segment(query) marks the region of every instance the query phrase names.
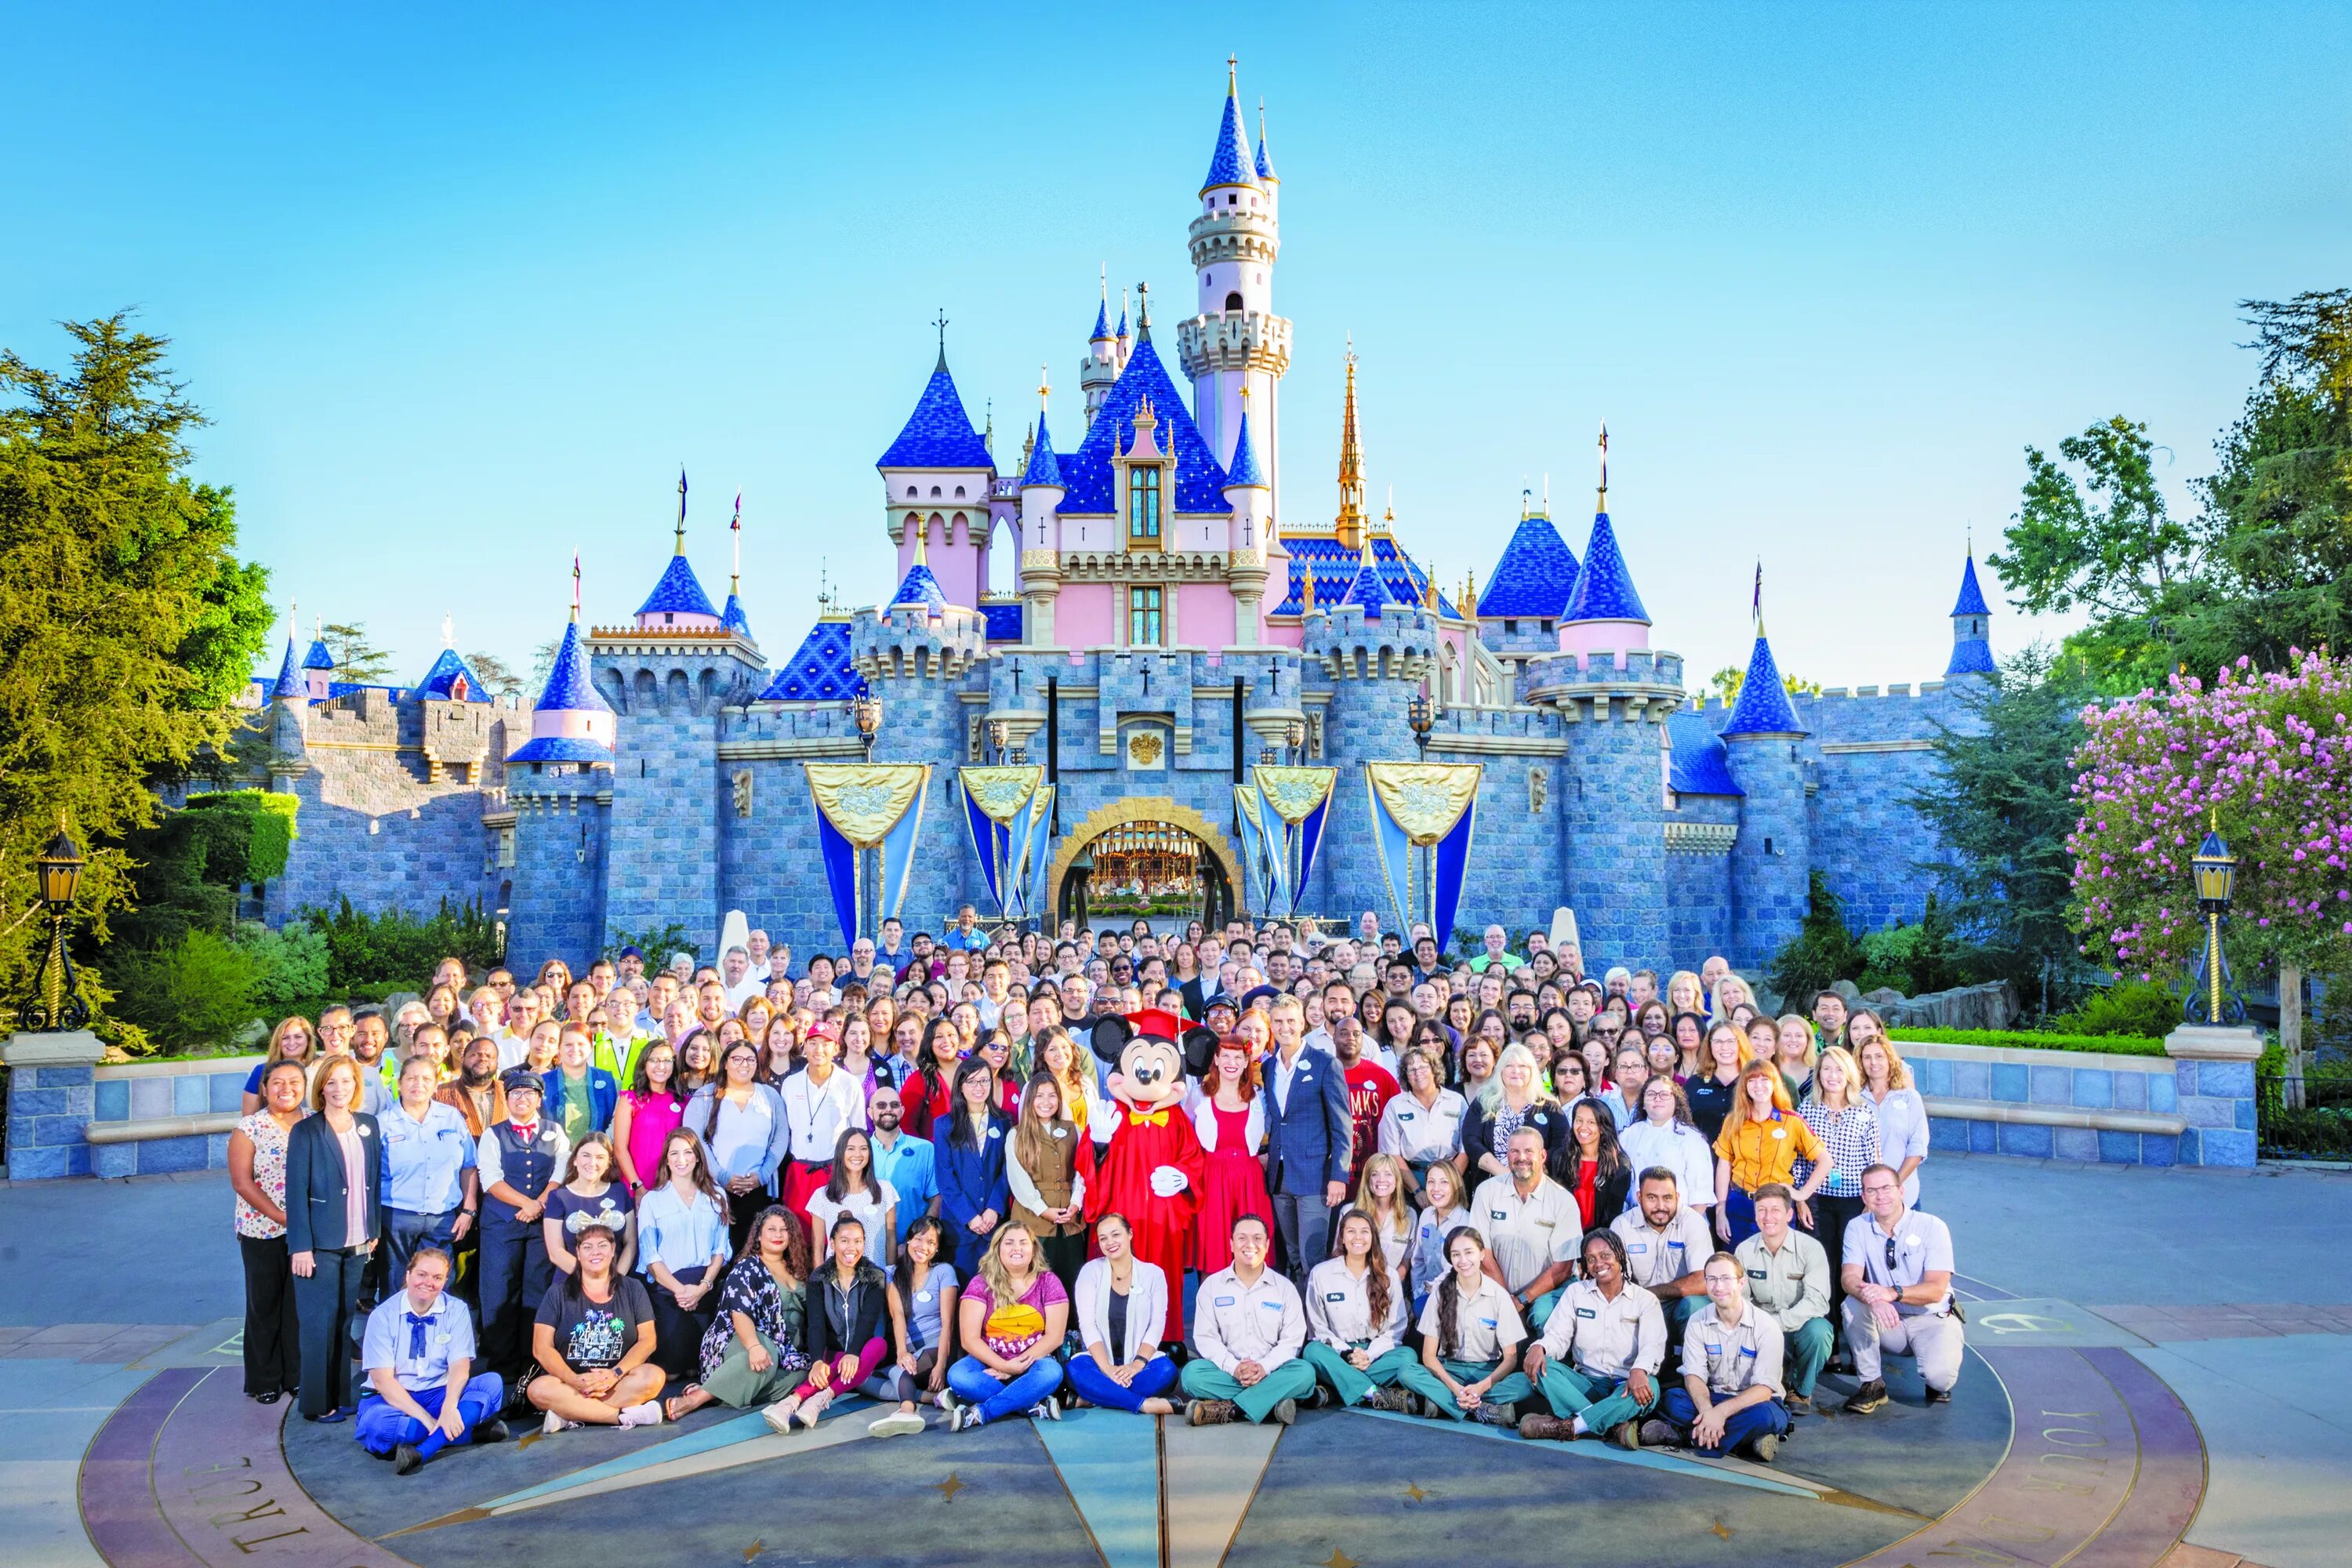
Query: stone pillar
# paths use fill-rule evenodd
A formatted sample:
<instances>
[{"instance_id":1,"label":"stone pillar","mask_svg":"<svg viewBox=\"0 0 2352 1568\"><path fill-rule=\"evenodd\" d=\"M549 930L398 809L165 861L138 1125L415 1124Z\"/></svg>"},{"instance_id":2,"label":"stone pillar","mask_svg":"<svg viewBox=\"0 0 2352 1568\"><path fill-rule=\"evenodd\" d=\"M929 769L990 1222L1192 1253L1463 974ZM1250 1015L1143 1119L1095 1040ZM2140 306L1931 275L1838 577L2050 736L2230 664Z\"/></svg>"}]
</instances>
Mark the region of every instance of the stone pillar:
<instances>
[{"instance_id":1,"label":"stone pillar","mask_svg":"<svg viewBox=\"0 0 2352 1568\"><path fill-rule=\"evenodd\" d=\"M11 1181L90 1175L90 1153L85 1131L95 1112L94 1069L104 1058L105 1047L94 1034L85 1030L17 1035L0 1044L0 1059L11 1069L7 1100L7 1171Z\"/></svg>"},{"instance_id":2,"label":"stone pillar","mask_svg":"<svg viewBox=\"0 0 2352 1568\"><path fill-rule=\"evenodd\" d=\"M2257 1162L2255 1064L2263 1050L2263 1036L2252 1027L2220 1027L2183 1025L2165 1038L2166 1053L2175 1063L2179 1113L2186 1125L2179 1140L2179 1164L2251 1169Z\"/></svg>"}]
</instances>

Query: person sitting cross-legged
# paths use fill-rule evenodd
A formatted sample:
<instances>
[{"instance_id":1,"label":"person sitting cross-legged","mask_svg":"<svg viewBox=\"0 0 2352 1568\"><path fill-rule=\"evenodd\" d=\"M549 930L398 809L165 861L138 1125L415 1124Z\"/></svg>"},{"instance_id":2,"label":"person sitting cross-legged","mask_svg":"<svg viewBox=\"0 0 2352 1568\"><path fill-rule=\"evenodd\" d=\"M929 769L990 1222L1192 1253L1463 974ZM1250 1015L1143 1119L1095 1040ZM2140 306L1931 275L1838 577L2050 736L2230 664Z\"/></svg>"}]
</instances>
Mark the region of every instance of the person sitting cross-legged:
<instances>
[{"instance_id":1,"label":"person sitting cross-legged","mask_svg":"<svg viewBox=\"0 0 2352 1568\"><path fill-rule=\"evenodd\" d=\"M1460 1224L1446 1236L1444 1248L1449 1269L1430 1293L1418 1322L1423 1337L1420 1361L1401 1370L1399 1382L1423 1399L1423 1414L1507 1426L1514 1419L1516 1405L1534 1394L1529 1378L1517 1368L1526 1328L1509 1292L1487 1270L1488 1253L1482 1236L1473 1226Z\"/></svg>"},{"instance_id":2,"label":"person sitting cross-legged","mask_svg":"<svg viewBox=\"0 0 2352 1568\"><path fill-rule=\"evenodd\" d=\"M1176 1404L1164 1396L1179 1376L1174 1363L1158 1349L1166 1317L1168 1284L1163 1269L1133 1257L1130 1225L1114 1210L1096 1222L1095 1237L1100 1255L1079 1269L1076 1283L1076 1315L1083 1352L1070 1357L1067 1371L1071 1388L1090 1405L1153 1415L1174 1415Z\"/></svg>"},{"instance_id":3,"label":"person sitting cross-legged","mask_svg":"<svg viewBox=\"0 0 2352 1568\"><path fill-rule=\"evenodd\" d=\"M1757 1459L1770 1462L1791 1421L1782 1399L1783 1330L1770 1313L1747 1300L1743 1269L1732 1253L1716 1252L1703 1265L1708 1303L1687 1323L1682 1351L1682 1385L1665 1391L1659 1415L1644 1421L1640 1433L1644 1445L1687 1442L1704 1456L1715 1458L1745 1447Z\"/></svg>"},{"instance_id":4,"label":"person sitting cross-legged","mask_svg":"<svg viewBox=\"0 0 2352 1568\"><path fill-rule=\"evenodd\" d=\"M660 1424L664 1412L656 1398L666 1378L660 1367L649 1364L656 1348L653 1303L636 1277L614 1273L619 1242L614 1229L586 1215L572 1247L578 1268L551 1285L540 1305L533 1328L534 1371L524 1391L531 1405L546 1413L542 1431L549 1435L581 1425L645 1426Z\"/></svg>"},{"instance_id":5,"label":"person sitting cross-legged","mask_svg":"<svg viewBox=\"0 0 2352 1568\"><path fill-rule=\"evenodd\" d=\"M1556 1440L1603 1435L1629 1450L1640 1447L1637 1420L1655 1407L1660 1394L1657 1378L1664 1356L1666 1333L1658 1299L1627 1278L1624 1241L1613 1229L1586 1235L1580 1247L1584 1278L1568 1287L1538 1342L1528 1351L1528 1373L1553 1415L1529 1415L1518 1424L1522 1437Z\"/></svg>"},{"instance_id":6,"label":"person sitting cross-legged","mask_svg":"<svg viewBox=\"0 0 2352 1568\"><path fill-rule=\"evenodd\" d=\"M356 1409L355 1437L373 1455L393 1458L396 1473L409 1475L449 1444L504 1441L509 1433L499 1415L503 1404L503 1382L495 1373L472 1373L477 1346L470 1316L464 1303L445 1292L450 1272L450 1256L436 1245L415 1247L408 1258L404 1290L386 1299L369 1315L362 1341L362 1365L371 1385Z\"/></svg>"},{"instance_id":7,"label":"person sitting cross-legged","mask_svg":"<svg viewBox=\"0 0 2352 1568\"><path fill-rule=\"evenodd\" d=\"M1412 1396L1397 1384L1403 1371L1415 1363L1414 1352L1399 1343L1407 1321L1405 1283L1392 1274L1369 1211L1350 1208L1339 1221L1338 1252L1310 1270L1306 1302L1310 1335L1302 1355L1316 1371L1319 1400L1326 1391L1342 1405L1364 1405L1376 1409L1408 1412Z\"/></svg>"},{"instance_id":8,"label":"person sitting cross-legged","mask_svg":"<svg viewBox=\"0 0 2352 1568\"><path fill-rule=\"evenodd\" d=\"M1189 1397L1187 1422L1194 1426L1223 1424L1240 1418L1259 1424L1270 1419L1287 1426L1296 1415L1296 1401L1313 1394L1314 1370L1300 1355L1307 1326L1298 1292L1286 1276L1265 1267L1271 1235L1265 1220L1253 1213L1236 1216L1229 1233L1232 1264L1202 1279L1198 1290L1194 1334L1199 1354L1183 1367L1180 1384Z\"/></svg>"},{"instance_id":9,"label":"person sitting cross-legged","mask_svg":"<svg viewBox=\"0 0 2352 1568\"><path fill-rule=\"evenodd\" d=\"M1025 1413L1034 1419L1059 1420L1060 1407L1055 1396L1065 1372L1055 1357L1067 1329L1070 1304L1059 1279L1045 1268L1034 1234L1016 1221L999 1222L986 1245L977 1273L959 1296L959 1342L966 1352L949 1368L948 1384L955 1398L951 1429L962 1433L998 1419Z\"/></svg>"}]
</instances>

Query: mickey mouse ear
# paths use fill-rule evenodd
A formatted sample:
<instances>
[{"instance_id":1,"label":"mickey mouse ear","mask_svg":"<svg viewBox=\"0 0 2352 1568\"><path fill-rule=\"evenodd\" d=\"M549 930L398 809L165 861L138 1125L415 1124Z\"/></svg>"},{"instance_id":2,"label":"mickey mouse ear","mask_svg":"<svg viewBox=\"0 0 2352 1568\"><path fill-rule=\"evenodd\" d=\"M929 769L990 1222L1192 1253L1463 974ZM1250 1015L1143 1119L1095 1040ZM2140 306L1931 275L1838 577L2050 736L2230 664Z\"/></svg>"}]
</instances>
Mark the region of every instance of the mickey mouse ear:
<instances>
[{"instance_id":1,"label":"mickey mouse ear","mask_svg":"<svg viewBox=\"0 0 2352 1568\"><path fill-rule=\"evenodd\" d=\"M1089 1034L1089 1044L1095 1054L1107 1064L1117 1064L1126 1044L1134 1035L1135 1031L1123 1017L1117 1015L1106 1015L1096 1022Z\"/></svg>"},{"instance_id":2,"label":"mickey mouse ear","mask_svg":"<svg viewBox=\"0 0 2352 1568\"><path fill-rule=\"evenodd\" d=\"M1182 1037L1181 1046L1187 1073L1193 1078L1203 1077L1208 1071L1222 1038L1215 1030L1196 1026L1186 1031Z\"/></svg>"}]
</instances>

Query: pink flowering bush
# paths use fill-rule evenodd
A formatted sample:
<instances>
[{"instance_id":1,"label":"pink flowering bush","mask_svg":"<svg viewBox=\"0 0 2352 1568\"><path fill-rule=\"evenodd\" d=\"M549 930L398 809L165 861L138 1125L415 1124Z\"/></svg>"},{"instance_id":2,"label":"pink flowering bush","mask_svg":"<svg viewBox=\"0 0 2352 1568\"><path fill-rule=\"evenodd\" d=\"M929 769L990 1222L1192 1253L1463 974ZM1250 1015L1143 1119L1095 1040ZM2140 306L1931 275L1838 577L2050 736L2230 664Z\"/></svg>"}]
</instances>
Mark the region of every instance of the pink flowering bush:
<instances>
[{"instance_id":1,"label":"pink flowering bush","mask_svg":"<svg viewBox=\"0 0 2352 1568\"><path fill-rule=\"evenodd\" d=\"M2240 863L2227 944L2236 964L2258 958L2281 964L2283 979L2307 970L2340 979L2352 973L2352 662L2296 650L2286 672L2257 671L2242 658L2210 682L2176 675L2165 694L2148 692L2084 710L2087 737L2075 757L2080 818L2068 844L2074 859L2073 915L2086 939L2083 952L2121 973L2178 984L2201 950L2205 927L2194 893L2190 864L2212 816Z\"/></svg>"}]
</instances>

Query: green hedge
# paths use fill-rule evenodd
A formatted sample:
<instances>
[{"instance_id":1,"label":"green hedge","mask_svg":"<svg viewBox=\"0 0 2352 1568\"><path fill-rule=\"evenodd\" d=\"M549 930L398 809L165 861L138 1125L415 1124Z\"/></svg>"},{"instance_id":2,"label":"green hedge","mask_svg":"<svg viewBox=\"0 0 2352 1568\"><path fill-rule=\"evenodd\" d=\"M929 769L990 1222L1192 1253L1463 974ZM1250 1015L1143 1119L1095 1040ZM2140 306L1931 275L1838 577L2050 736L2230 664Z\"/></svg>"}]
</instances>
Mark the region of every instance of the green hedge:
<instances>
[{"instance_id":1,"label":"green hedge","mask_svg":"<svg viewBox=\"0 0 2352 1568\"><path fill-rule=\"evenodd\" d=\"M2163 1040L2155 1037L2109 1035L2094 1036L2019 1031L1895 1027L1888 1031L1899 1046L1910 1042L1948 1044L2162 1058L2166 1054Z\"/></svg>"}]
</instances>

